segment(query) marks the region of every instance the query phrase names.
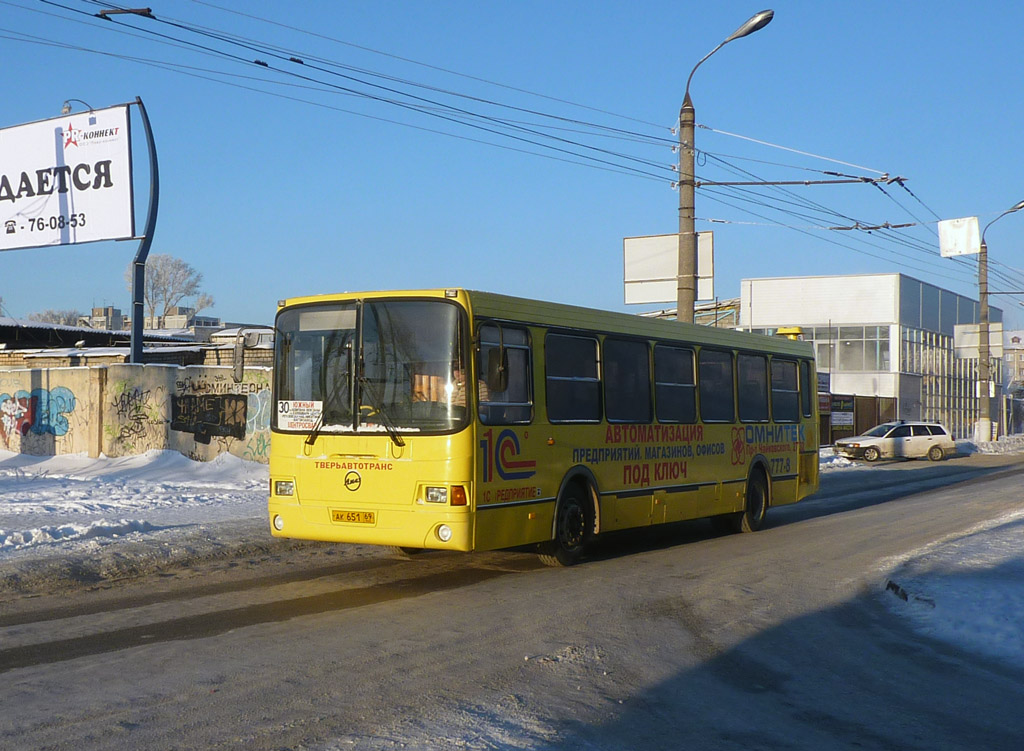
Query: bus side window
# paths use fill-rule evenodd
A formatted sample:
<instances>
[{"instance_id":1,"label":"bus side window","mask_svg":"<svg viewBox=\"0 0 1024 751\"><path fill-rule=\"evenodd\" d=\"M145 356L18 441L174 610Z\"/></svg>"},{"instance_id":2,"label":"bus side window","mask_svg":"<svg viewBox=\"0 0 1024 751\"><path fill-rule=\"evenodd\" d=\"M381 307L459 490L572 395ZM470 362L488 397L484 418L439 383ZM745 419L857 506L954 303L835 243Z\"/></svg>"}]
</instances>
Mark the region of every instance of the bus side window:
<instances>
[{"instance_id":1,"label":"bus side window","mask_svg":"<svg viewBox=\"0 0 1024 751\"><path fill-rule=\"evenodd\" d=\"M490 324L482 324L479 330L480 344L477 361L477 385L478 407L480 421L485 424L525 424L532 422L533 412L532 383L532 363L529 333L526 329L504 325ZM504 370L500 381L494 372L499 366ZM502 384L506 388L498 390Z\"/></svg>"},{"instance_id":2,"label":"bus side window","mask_svg":"<svg viewBox=\"0 0 1024 751\"><path fill-rule=\"evenodd\" d=\"M605 404L606 417L609 422L650 423L652 416L650 381L650 357L647 342L616 339L607 336L603 343L603 356Z\"/></svg>"},{"instance_id":3,"label":"bus side window","mask_svg":"<svg viewBox=\"0 0 1024 751\"><path fill-rule=\"evenodd\" d=\"M598 368L598 341L595 337L561 334L548 334L545 343L546 397L548 415L550 422L599 422L601 418L601 386Z\"/></svg>"},{"instance_id":4,"label":"bus side window","mask_svg":"<svg viewBox=\"0 0 1024 751\"><path fill-rule=\"evenodd\" d=\"M654 347L655 401L658 421L664 423L694 423L696 419L696 394L693 350L659 344Z\"/></svg>"},{"instance_id":5,"label":"bus side window","mask_svg":"<svg viewBox=\"0 0 1024 751\"><path fill-rule=\"evenodd\" d=\"M798 401L797 362L773 357L771 364L772 418L778 422L796 422L798 418Z\"/></svg>"},{"instance_id":6,"label":"bus side window","mask_svg":"<svg viewBox=\"0 0 1024 751\"><path fill-rule=\"evenodd\" d=\"M813 400L816 389L812 391L811 382L811 365L809 361L803 360L800 363L800 386L802 415L805 417L811 417L813 413Z\"/></svg>"},{"instance_id":7,"label":"bus side window","mask_svg":"<svg viewBox=\"0 0 1024 751\"><path fill-rule=\"evenodd\" d=\"M768 391L767 358L762 355L755 355L742 353L737 356L737 365L739 378L738 391L739 413L740 420L744 422L764 422L768 420Z\"/></svg>"},{"instance_id":8,"label":"bus side window","mask_svg":"<svg viewBox=\"0 0 1024 751\"><path fill-rule=\"evenodd\" d=\"M702 421L717 422L733 422L735 417L733 379L732 352L719 351L702 348L698 356L698 386Z\"/></svg>"}]
</instances>

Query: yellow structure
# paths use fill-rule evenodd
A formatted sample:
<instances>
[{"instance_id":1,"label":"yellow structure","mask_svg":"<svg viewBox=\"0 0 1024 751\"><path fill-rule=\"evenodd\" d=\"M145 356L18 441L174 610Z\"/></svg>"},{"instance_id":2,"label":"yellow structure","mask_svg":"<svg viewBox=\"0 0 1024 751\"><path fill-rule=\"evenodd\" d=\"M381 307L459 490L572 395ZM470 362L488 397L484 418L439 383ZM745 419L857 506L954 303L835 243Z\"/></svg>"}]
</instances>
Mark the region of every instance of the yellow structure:
<instances>
[{"instance_id":1,"label":"yellow structure","mask_svg":"<svg viewBox=\"0 0 1024 751\"><path fill-rule=\"evenodd\" d=\"M791 340L798 341L803 339L803 329L798 326L793 326L789 327L778 327L775 332L777 336L783 336Z\"/></svg>"}]
</instances>

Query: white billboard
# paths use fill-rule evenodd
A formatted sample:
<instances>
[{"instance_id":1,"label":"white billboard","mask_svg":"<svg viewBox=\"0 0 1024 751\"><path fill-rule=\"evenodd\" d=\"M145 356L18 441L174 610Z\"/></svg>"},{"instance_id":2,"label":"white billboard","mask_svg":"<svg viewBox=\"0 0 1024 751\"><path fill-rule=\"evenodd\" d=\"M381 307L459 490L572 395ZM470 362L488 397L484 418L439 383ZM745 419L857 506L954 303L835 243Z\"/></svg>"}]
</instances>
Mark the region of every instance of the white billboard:
<instances>
[{"instance_id":1,"label":"white billboard","mask_svg":"<svg viewBox=\"0 0 1024 751\"><path fill-rule=\"evenodd\" d=\"M971 217L939 221L938 228L940 247L940 256L949 257L972 254L978 254L980 250L980 239L978 217Z\"/></svg>"},{"instance_id":2,"label":"white billboard","mask_svg":"<svg viewBox=\"0 0 1024 751\"><path fill-rule=\"evenodd\" d=\"M0 250L134 238L134 220L128 104L0 129Z\"/></svg>"},{"instance_id":3,"label":"white billboard","mask_svg":"<svg viewBox=\"0 0 1024 751\"><path fill-rule=\"evenodd\" d=\"M678 249L679 234L624 238L623 246L624 266L624 304L673 303L677 301ZM697 287L695 291L697 300L714 300L713 271L713 232L697 232Z\"/></svg>"}]
</instances>

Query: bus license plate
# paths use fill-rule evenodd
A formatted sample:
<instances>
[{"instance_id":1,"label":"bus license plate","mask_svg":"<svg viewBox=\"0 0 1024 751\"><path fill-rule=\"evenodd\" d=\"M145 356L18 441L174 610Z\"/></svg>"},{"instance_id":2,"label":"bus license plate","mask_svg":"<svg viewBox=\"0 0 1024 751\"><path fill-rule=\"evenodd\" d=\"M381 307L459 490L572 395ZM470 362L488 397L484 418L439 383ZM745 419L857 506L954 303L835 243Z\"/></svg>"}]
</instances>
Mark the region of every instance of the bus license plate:
<instances>
[{"instance_id":1,"label":"bus license plate","mask_svg":"<svg viewBox=\"0 0 1024 751\"><path fill-rule=\"evenodd\" d=\"M333 523L354 524L360 524L373 525L376 521L376 514L372 511L355 511L331 509L331 519Z\"/></svg>"}]
</instances>

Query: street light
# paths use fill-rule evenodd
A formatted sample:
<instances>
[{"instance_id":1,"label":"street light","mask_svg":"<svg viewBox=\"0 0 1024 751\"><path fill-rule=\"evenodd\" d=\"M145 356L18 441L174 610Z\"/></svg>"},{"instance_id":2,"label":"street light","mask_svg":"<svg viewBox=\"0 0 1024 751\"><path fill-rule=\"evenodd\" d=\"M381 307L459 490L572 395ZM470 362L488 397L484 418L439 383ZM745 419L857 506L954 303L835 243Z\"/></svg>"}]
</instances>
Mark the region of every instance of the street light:
<instances>
[{"instance_id":1,"label":"street light","mask_svg":"<svg viewBox=\"0 0 1024 751\"><path fill-rule=\"evenodd\" d=\"M694 109L689 92L690 83L698 67L728 42L744 37L766 26L773 19L773 10L764 10L754 15L698 62L693 68L687 80L684 99L680 112L679 149L680 153L679 174L679 228L677 284L677 320L692 323L694 319L694 304L696 297L696 266L697 244L694 226L695 183L694 168Z\"/></svg>"},{"instance_id":2,"label":"street light","mask_svg":"<svg viewBox=\"0 0 1024 751\"><path fill-rule=\"evenodd\" d=\"M979 418L974 436L977 441L990 441L992 433L990 414L990 362L988 284L988 270L987 247L984 236L988 228L997 221L1008 214L1024 209L1024 201L1020 201L988 223L984 228L981 235L978 264L979 306Z\"/></svg>"}]
</instances>

